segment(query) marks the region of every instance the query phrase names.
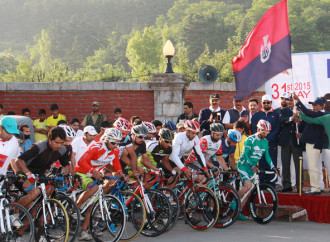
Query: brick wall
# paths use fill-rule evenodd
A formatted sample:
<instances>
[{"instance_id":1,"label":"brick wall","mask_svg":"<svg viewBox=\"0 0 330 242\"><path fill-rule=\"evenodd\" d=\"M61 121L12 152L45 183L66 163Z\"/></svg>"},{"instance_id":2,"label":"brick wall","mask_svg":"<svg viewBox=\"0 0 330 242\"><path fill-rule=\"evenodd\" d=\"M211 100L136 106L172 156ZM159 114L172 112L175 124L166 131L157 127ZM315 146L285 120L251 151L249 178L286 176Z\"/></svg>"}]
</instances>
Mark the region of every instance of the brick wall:
<instances>
[{"instance_id":1,"label":"brick wall","mask_svg":"<svg viewBox=\"0 0 330 242\"><path fill-rule=\"evenodd\" d=\"M122 109L123 117L129 118L133 115L141 115L142 118L148 120L152 120L154 115L154 102L153 91L104 91L99 91L95 90L95 91L18 91L0 91L0 102L4 107L4 111L5 115L9 111L14 111L17 115L21 115L21 110L28 107L31 111L33 120L38 117L38 110L42 108L46 110L48 116L52 114L49 108L52 103L57 103L59 106L60 113L66 115L67 119L77 118L81 121L87 113L91 112L91 105L93 101L100 101L100 111L109 117L109 116L113 116L113 110L118 107Z\"/></svg>"}]
</instances>

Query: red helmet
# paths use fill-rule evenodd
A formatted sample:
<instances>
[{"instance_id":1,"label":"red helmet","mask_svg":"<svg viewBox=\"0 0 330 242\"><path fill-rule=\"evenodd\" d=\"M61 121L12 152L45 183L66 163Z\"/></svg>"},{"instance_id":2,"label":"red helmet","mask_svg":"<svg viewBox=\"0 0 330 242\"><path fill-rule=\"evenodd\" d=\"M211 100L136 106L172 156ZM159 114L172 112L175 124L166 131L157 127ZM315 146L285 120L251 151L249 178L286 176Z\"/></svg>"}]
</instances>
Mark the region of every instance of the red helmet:
<instances>
[{"instance_id":1,"label":"red helmet","mask_svg":"<svg viewBox=\"0 0 330 242\"><path fill-rule=\"evenodd\" d=\"M145 121L143 121L142 124L147 128L149 133L156 133L156 128L153 123Z\"/></svg>"},{"instance_id":2,"label":"red helmet","mask_svg":"<svg viewBox=\"0 0 330 242\"><path fill-rule=\"evenodd\" d=\"M129 133L130 129L131 131L132 125L129 121L124 118L119 118L113 123L115 124L113 124L115 128L117 128L123 131L128 131Z\"/></svg>"},{"instance_id":3,"label":"red helmet","mask_svg":"<svg viewBox=\"0 0 330 242\"><path fill-rule=\"evenodd\" d=\"M200 126L198 122L190 120L186 120L184 123L185 130L186 129L191 130L197 132L201 131L200 130Z\"/></svg>"},{"instance_id":4,"label":"red helmet","mask_svg":"<svg viewBox=\"0 0 330 242\"><path fill-rule=\"evenodd\" d=\"M270 123L268 121L264 120L261 119L261 121L260 119L257 125L257 129L258 128L262 131L270 132L272 128Z\"/></svg>"}]
</instances>

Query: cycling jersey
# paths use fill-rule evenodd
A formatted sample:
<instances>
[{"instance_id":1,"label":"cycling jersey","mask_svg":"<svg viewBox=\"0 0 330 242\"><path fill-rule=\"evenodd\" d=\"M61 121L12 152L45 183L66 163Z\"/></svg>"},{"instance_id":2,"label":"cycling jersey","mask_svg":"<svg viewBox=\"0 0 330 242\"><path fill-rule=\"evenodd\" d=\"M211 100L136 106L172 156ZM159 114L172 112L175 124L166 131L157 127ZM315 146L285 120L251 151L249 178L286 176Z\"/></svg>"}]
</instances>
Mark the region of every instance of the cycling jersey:
<instances>
[{"instance_id":1,"label":"cycling jersey","mask_svg":"<svg viewBox=\"0 0 330 242\"><path fill-rule=\"evenodd\" d=\"M169 158L172 161L184 172L187 168L182 164L181 159L184 155L186 153L191 150L192 150L194 146L197 153L201 158L204 166L202 170L206 170L206 162L203 154L200 147L199 143L199 138L196 136L193 140L189 140L186 133L182 132L183 133L177 133L174 138L172 146L172 152Z\"/></svg>"},{"instance_id":2,"label":"cycling jersey","mask_svg":"<svg viewBox=\"0 0 330 242\"><path fill-rule=\"evenodd\" d=\"M166 149L161 146L159 142L160 141L150 141L146 146L147 152L152 163L152 164L158 168L163 168L161 165L161 161L165 156L169 156L170 155L172 151L172 147L170 146L167 148ZM139 162L139 166L143 166L141 163L141 156L138 161Z\"/></svg>"},{"instance_id":3,"label":"cycling jersey","mask_svg":"<svg viewBox=\"0 0 330 242\"><path fill-rule=\"evenodd\" d=\"M220 138L219 141L215 142L212 139L211 135L208 135L203 137L200 140L200 146L201 150L204 154L205 160L207 161L214 155L220 156L223 152L222 151L222 142ZM194 162L197 158L195 153L193 151L192 153L185 162L188 163Z\"/></svg>"},{"instance_id":4,"label":"cycling jersey","mask_svg":"<svg viewBox=\"0 0 330 242\"><path fill-rule=\"evenodd\" d=\"M223 155L224 159L230 155L230 154L234 154L236 149L236 146L232 147L230 147L230 145L228 143L226 138L221 138L222 142L222 147Z\"/></svg>"},{"instance_id":5,"label":"cycling jersey","mask_svg":"<svg viewBox=\"0 0 330 242\"><path fill-rule=\"evenodd\" d=\"M45 171L49 169L52 164L58 159L63 167L69 165L70 157L68 149L63 145L58 151L54 151L49 145L48 140L45 140L31 146L31 148L18 157L19 159L24 160L28 169L33 173L44 175Z\"/></svg>"},{"instance_id":6,"label":"cycling jersey","mask_svg":"<svg viewBox=\"0 0 330 242\"><path fill-rule=\"evenodd\" d=\"M16 159L19 155L20 154L19 145L17 140L15 136L13 136L10 140L6 141L0 138L0 174L2 175L6 175L8 167L12 159Z\"/></svg>"},{"instance_id":7,"label":"cycling jersey","mask_svg":"<svg viewBox=\"0 0 330 242\"><path fill-rule=\"evenodd\" d=\"M81 173L85 174L91 177L94 170L100 171L101 170L106 166L108 165L112 165L115 169L118 172L122 172L122 169L119 160L119 150L120 149L116 148L115 149L110 151L107 147L106 144L102 141L93 144L89 146L87 150L77 163L75 168L74 170Z\"/></svg>"}]
</instances>

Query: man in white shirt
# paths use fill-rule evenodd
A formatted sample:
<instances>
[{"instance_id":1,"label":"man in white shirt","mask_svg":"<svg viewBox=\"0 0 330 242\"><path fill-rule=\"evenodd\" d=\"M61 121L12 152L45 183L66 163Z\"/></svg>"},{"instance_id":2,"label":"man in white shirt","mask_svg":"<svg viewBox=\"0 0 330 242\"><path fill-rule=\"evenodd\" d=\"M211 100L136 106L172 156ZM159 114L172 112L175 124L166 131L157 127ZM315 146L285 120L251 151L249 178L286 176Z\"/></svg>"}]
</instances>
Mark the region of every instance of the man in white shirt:
<instances>
[{"instance_id":1,"label":"man in white shirt","mask_svg":"<svg viewBox=\"0 0 330 242\"><path fill-rule=\"evenodd\" d=\"M15 119L11 117L5 117L0 120L0 174L5 175L7 172L8 167L11 161L16 159L19 155L19 145L17 140L14 136L14 134L19 134L19 130L17 128L17 123Z\"/></svg>"},{"instance_id":2,"label":"man in white shirt","mask_svg":"<svg viewBox=\"0 0 330 242\"><path fill-rule=\"evenodd\" d=\"M73 163L73 167L75 167L75 166L81 157L85 152L90 144L96 143L94 141L95 136L98 134L93 126L86 126L84 129L84 136L76 138L71 144L72 148L71 162Z\"/></svg>"}]
</instances>

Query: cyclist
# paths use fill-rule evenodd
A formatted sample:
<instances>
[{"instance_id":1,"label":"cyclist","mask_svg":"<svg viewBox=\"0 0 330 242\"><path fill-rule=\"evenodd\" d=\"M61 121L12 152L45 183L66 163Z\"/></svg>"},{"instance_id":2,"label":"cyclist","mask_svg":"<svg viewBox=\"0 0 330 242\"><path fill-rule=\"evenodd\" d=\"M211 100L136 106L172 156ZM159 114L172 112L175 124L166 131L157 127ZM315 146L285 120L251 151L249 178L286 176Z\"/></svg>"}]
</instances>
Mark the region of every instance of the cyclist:
<instances>
[{"instance_id":1,"label":"cyclist","mask_svg":"<svg viewBox=\"0 0 330 242\"><path fill-rule=\"evenodd\" d=\"M212 168L217 167L220 165L226 172L228 169L228 167L222 155L222 143L221 139L225 130L222 124L218 123L211 123L210 128L211 134L205 136L200 139L200 147L205 158L208 168ZM194 151L192 153L185 162L188 163L194 162L197 158L197 157ZM215 156L218 163L216 167L213 163L212 160L211 160L213 156Z\"/></svg>"},{"instance_id":2,"label":"cyclist","mask_svg":"<svg viewBox=\"0 0 330 242\"><path fill-rule=\"evenodd\" d=\"M148 129L142 124L134 126L133 127L131 131L131 139L130 141L135 152L136 157L142 156L141 157L142 163L148 167L146 168L149 168L157 172L160 170L152 164L147 153L145 139L147 138L148 134ZM129 166L131 166L131 157L127 150L125 149L120 157L122 166L124 167ZM138 166L138 170L139 174L144 173L144 170Z\"/></svg>"},{"instance_id":3,"label":"cyclist","mask_svg":"<svg viewBox=\"0 0 330 242\"><path fill-rule=\"evenodd\" d=\"M261 119L257 124L257 133L248 137L245 141L243 151L237 163L237 169L239 173L244 186L238 193L239 197L243 197L245 193L251 189L252 185L250 178L258 171L257 165L262 156L265 155L266 160L270 168L278 175L278 170L274 166L270 156L269 151L268 142L266 138L271 130L271 124L267 121ZM241 203L243 208L246 203L248 199L244 199Z\"/></svg>"},{"instance_id":4,"label":"cyclist","mask_svg":"<svg viewBox=\"0 0 330 242\"><path fill-rule=\"evenodd\" d=\"M174 132L176 131L176 126L173 122L168 120L164 120L162 127L163 128L169 129L170 130Z\"/></svg>"},{"instance_id":5,"label":"cyclist","mask_svg":"<svg viewBox=\"0 0 330 242\"><path fill-rule=\"evenodd\" d=\"M177 133L174 138L172 146L172 152L169 158L189 179L192 175L192 170L190 169L197 170L201 169L207 173L207 167L205 159L200 147L200 143L199 139L197 135L199 132L199 124L195 121L189 120L185 120L185 132ZM200 157L203 164L191 163L184 166L184 157L185 153L189 152L193 149ZM204 182L205 177L199 177L195 180L199 182Z\"/></svg>"},{"instance_id":6,"label":"cyclist","mask_svg":"<svg viewBox=\"0 0 330 242\"><path fill-rule=\"evenodd\" d=\"M148 135L146 141L146 142L155 141L156 139L156 128L153 123L150 122L142 121L142 123L148 130Z\"/></svg>"},{"instance_id":7,"label":"cyclist","mask_svg":"<svg viewBox=\"0 0 330 242\"><path fill-rule=\"evenodd\" d=\"M222 145L223 157L227 164L231 164L230 165L232 169L236 169L236 167L234 155L236 148L236 144L241 141L242 137L241 133L238 131L233 129L229 129L227 134L227 138L222 137L221 139L222 141ZM213 163L217 165L217 163L214 163L213 161Z\"/></svg>"},{"instance_id":8,"label":"cyclist","mask_svg":"<svg viewBox=\"0 0 330 242\"><path fill-rule=\"evenodd\" d=\"M98 186L89 187L94 183L94 178L101 181L104 174L103 169L105 168L109 170L115 170L118 176L124 177L120 163L119 158L119 149L116 147L122 138L122 134L120 130L115 128L110 128L105 130L105 132L100 141L90 145L87 150L79 160L76 165L75 170L76 174L81 177L81 186L85 191L82 193L77 201L77 206L80 207L91 197L97 192ZM89 223L90 212L92 207L91 205L86 214L81 233L78 239L81 240L91 240L92 237L87 231ZM111 187L107 185L112 182L110 181L104 185L104 192L108 193Z\"/></svg>"}]
</instances>

